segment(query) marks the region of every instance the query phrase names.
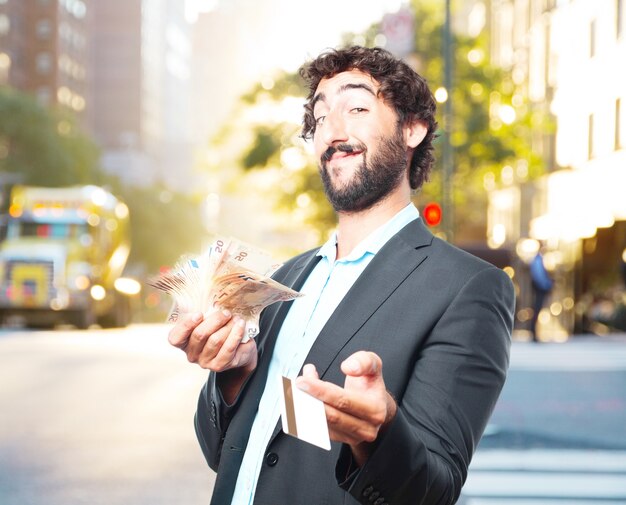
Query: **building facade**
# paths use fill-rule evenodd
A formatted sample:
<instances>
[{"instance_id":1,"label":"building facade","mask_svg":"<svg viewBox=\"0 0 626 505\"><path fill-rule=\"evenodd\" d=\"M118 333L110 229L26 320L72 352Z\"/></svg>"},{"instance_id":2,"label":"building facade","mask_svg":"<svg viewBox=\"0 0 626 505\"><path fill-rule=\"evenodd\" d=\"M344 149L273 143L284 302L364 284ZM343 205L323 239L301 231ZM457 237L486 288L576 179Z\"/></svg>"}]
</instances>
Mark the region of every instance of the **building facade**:
<instances>
[{"instance_id":1,"label":"building facade","mask_svg":"<svg viewBox=\"0 0 626 505\"><path fill-rule=\"evenodd\" d=\"M535 109L545 112L554 119L555 129L551 135L540 134L532 140L535 150L543 155L548 173L533 184L515 180L490 194L489 225L489 240L496 247L514 247L525 262L541 243L548 249L546 259L557 281L551 302L542 312L540 319L546 339L562 339L575 332L595 331L601 327L592 318L599 304L605 300L617 306L613 294L621 289L619 266L626 243L626 199L623 194L626 183L626 134L624 130L626 89L626 48L624 0L491 0L490 9L493 62L511 71L513 80ZM529 301L522 296L518 317L520 326L531 317L528 311ZM528 280L521 278L521 292L529 292Z\"/></svg>"},{"instance_id":2,"label":"building facade","mask_svg":"<svg viewBox=\"0 0 626 505\"><path fill-rule=\"evenodd\" d=\"M185 2L176 0L0 0L0 82L35 96L43 106L64 106L76 114L85 130L91 134L101 149L103 168L129 184L148 185L159 182L172 189L185 189L194 186L185 179L192 171L191 104L191 24L185 19Z\"/></svg>"},{"instance_id":3,"label":"building facade","mask_svg":"<svg viewBox=\"0 0 626 505\"><path fill-rule=\"evenodd\" d=\"M190 98L191 26L184 17L184 2L172 0L109 0L94 3L93 24L94 49L93 54L93 86L95 98L93 132L103 151L102 163L105 169L131 184L146 185L159 182L173 189L184 189L190 186L185 177L191 175L191 113Z\"/></svg>"},{"instance_id":4,"label":"building facade","mask_svg":"<svg viewBox=\"0 0 626 505\"><path fill-rule=\"evenodd\" d=\"M91 19L91 2L87 0L0 0L0 84L6 84L33 94L44 105L61 105L73 110L84 124L88 124L92 113L89 77L90 53L91 48L89 34Z\"/></svg>"}]
</instances>

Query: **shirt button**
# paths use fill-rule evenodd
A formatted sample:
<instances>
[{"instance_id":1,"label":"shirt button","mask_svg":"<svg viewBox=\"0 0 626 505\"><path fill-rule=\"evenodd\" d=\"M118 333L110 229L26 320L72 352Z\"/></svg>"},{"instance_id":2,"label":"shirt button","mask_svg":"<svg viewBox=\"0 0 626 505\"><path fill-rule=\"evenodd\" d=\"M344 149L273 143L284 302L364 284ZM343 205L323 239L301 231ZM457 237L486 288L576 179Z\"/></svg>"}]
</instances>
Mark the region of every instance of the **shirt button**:
<instances>
[{"instance_id":1,"label":"shirt button","mask_svg":"<svg viewBox=\"0 0 626 505\"><path fill-rule=\"evenodd\" d=\"M268 466L275 466L277 463L279 459L278 455L275 453L268 453L266 456L266 462Z\"/></svg>"}]
</instances>

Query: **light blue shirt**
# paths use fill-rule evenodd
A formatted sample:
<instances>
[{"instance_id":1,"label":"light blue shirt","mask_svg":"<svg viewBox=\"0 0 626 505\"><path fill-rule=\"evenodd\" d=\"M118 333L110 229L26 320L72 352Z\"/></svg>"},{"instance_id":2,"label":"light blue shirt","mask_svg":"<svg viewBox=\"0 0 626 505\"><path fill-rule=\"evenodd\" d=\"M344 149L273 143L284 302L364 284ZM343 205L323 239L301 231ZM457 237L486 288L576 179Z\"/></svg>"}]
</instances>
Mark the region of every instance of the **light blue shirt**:
<instances>
[{"instance_id":1,"label":"light blue shirt","mask_svg":"<svg viewBox=\"0 0 626 505\"><path fill-rule=\"evenodd\" d=\"M295 378L304 364L305 359L321 330L345 295L375 255L387 241L409 223L420 216L414 205L410 204L368 236L346 257L336 260L337 237L334 233L316 254L321 257L300 291L306 295L295 300L280 330L270 364L267 381L251 431L239 473L231 505L252 505L257 483L267 446L280 416L280 376Z\"/></svg>"}]
</instances>

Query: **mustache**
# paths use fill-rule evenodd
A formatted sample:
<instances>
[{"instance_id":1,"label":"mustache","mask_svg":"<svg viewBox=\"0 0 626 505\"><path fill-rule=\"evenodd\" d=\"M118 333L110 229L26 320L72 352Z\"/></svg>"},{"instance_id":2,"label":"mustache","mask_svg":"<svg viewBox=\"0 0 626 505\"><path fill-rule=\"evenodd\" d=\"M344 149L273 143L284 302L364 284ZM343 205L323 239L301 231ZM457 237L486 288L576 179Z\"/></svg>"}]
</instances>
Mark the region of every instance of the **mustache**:
<instances>
[{"instance_id":1,"label":"mustache","mask_svg":"<svg viewBox=\"0 0 626 505\"><path fill-rule=\"evenodd\" d=\"M336 146L331 146L322 154L321 159L322 163L328 162L336 152L352 153L356 151L366 151L365 145L361 144L352 145L344 143Z\"/></svg>"}]
</instances>

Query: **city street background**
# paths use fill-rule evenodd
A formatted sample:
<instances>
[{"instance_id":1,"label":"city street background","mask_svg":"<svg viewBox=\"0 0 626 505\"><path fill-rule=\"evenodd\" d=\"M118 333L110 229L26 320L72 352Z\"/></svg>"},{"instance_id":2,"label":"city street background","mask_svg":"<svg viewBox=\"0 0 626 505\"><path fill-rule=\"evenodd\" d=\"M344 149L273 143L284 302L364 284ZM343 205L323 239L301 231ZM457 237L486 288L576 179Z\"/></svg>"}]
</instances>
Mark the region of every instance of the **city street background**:
<instances>
[{"instance_id":1,"label":"city street background","mask_svg":"<svg viewBox=\"0 0 626 505\"><path fill-rule=\"evenodd\" d=\"M209 502L214 476L206 464L195 439L192 420L198 393L208 374L185 360L184 354L167 343L168 325L133 325L124 330L99 330L79 331L64 327L53 331L4 330L0 332L0 406L0 504L5 505L164 505L168 504L201 505ZM513 343L510 377L473 465L477 468L468 481L468 497L501 495L495 503L505 503L502 492L515 499L534 493L543 496L603 496L606 503L625 503L626 499L626 334L605 337L576 337L563 344ZM538 457L538 468L533 466L533 451L557 449L555 455ZM516 459L513 450L526 451L526 456ZM531 479L543 479L539 487ZM607 457L618 460L609 465Z\"/></svg>"},{"instance_id":2,"label":"city street background","mask_svg":"<svg viewBox=\"0 0 626 505\"><path fill-rule=\"evenodd\" d=\"M207 375L166 342L170 296L148 286L159 273L172 272L182 255L198 255L217 239L232 236L269 251L278 262L324 242L336 223L323 193L310 145L300 137L305 90L296 69L324 49L345 44L385 47L426 78L438 103L436 160L431 179L413 198L431 233L503 269L513 281L516 297L511 374L473 464L462 505L589 505L626 503L626 197L626 0L339 0L319 0L313 4L290 0L0 0L0 441L0 505L124 505L207 504L214 479L197 446L192 423L197 394ZM530 270L539 253L552 290L538 298Z\"/></svg>"},{"instance_id":3,"label":"city street background","mask_svg":"<svg viewBox=\"0 0 626 505\"><path fill-rule=\"evenodd\" d=\"M214 479L195 440L193 417L198 393L208 373L187 362L184 354L167 344L167 325L139 325L124 330L92 331L18 331L4 330L0 332L0 499L1 505L135 505L208 504Z\"/></svg>"}]
</instances>

